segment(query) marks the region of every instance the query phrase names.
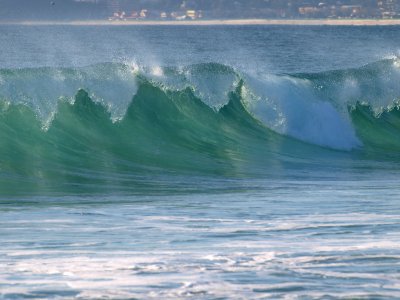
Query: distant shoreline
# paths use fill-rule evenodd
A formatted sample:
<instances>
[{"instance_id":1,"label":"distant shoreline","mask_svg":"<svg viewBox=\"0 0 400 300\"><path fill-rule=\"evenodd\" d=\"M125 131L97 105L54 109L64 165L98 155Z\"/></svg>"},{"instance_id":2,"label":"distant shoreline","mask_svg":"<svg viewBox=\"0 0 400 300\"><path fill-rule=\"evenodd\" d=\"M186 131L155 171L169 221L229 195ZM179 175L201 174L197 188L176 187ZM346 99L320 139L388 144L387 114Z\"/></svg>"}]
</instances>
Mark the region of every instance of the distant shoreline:
<instances>
[{"instance_id":1,"label":"distant shoreline","mask_svg":"<svg viewBox=\"0 0 400 300\"><path fill-rule=\"evenodd\" d=\"M400 19L232 19L228 20L185 20L181 21L171 20L138 20L116 21L102 20L68 21L30 21L8 22L0 22L0 25L64 25L87 26L160 26L164 25L169 26L207 26L230 25L276 25L321 26L387 26L400 25Z\"/></svg>"}]
</instances>

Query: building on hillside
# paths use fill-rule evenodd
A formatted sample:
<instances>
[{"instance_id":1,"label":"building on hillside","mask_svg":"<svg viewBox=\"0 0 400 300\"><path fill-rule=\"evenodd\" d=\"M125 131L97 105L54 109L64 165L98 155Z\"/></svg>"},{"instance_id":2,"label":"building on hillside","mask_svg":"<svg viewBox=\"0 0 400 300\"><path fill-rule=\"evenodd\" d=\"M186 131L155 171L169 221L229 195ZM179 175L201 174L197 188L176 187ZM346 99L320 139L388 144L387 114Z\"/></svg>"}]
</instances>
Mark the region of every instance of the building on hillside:
<instances>
[{"instance_id":1,"label":"building on hillside","mask_svg":"<svg viewBox=\"0 0 400 300\"><path fill-rule=\"evenodd\" d=\"M139 14L139 16L142 20L143 19L147 18L148 10L146 9L142 9Z\"/></svg>"},{"instance_id":2,"label":"building on hillside","mask_svg":"<svg viewBox=\"0 0 400 300\"><path fill-rule=\"evenodd\" d=\"M344 17L357 18L361 17L362 10L362 6L360 5L343 5L341 6L340 7L340 15Z\"/></svg>"}]
</instances>

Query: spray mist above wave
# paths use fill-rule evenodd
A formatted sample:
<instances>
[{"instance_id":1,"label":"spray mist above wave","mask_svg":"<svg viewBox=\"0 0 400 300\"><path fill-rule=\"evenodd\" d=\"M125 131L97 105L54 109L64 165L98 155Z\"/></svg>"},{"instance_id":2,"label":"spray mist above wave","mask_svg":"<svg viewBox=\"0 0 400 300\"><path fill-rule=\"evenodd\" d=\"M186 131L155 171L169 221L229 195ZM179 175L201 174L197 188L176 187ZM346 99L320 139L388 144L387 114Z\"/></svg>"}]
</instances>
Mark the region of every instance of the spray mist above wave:
<instances>
[{"instance_id":1,"label":"spray mist above wave","mask_svg":"<svg viewBox=\"0 0 400 300\"><path fill-rule=\"evenodd\" d=\"M0 98L6 103L27 105L33 109L47 128L57 112L60 98L72 103L78 90L84 89L93 101L100 103L108 110L113 121L122 120L132 100L141 84L149 82L165 91L182 91L189 87L195 96L217 112L229 103L229 94L240 86L240 95L243 106L251 115L265 126L280 134L289 136L309 143L340 150L349 150L361 147L363 144L358 135L348 108L354 107L359 103L368 104L376 116L385 109L395 105L400 95L400 88L398 84L400 77L400 64L397 58L375 62L362 68L331 71L322 73L285 75L263 74L252 76L234 68L216 63L208 63L177 67L144 66L132 63L128 64L107 63L78 68L47 68L4 70L0 71Z\"/></svg>"}]
</instances>

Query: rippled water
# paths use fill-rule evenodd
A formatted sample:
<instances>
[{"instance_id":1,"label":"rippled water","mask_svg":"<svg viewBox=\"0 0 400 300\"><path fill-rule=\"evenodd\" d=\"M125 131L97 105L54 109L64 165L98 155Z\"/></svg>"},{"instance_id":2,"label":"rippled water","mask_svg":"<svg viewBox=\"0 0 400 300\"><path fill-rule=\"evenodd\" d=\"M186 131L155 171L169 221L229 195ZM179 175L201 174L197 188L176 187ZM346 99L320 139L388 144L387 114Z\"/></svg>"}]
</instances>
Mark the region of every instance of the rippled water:
<instances>
[{"instance_id":1,"label":"rippled water","mask_svg":"<svg viewBox=\"0 0 400 300\"><path fill-rule=\"evenodd\" d=\"M364 181L356 182L258 182L263 188L255 188L239 193L203 194L172 196L98 197L73 197L24 199L20 207L11 204L2 204L0 235L2 239L0 280L2 297L18 299L22 297L37 298L126 298L153 299L194 298L199 299L234 298L238 299L279 298L284 297L300 299L317 298L395 298L400 297L400 277L398 271L400 259L400 225L398 200L400 195L397 181Z\"/></svg>"}]
</instances>

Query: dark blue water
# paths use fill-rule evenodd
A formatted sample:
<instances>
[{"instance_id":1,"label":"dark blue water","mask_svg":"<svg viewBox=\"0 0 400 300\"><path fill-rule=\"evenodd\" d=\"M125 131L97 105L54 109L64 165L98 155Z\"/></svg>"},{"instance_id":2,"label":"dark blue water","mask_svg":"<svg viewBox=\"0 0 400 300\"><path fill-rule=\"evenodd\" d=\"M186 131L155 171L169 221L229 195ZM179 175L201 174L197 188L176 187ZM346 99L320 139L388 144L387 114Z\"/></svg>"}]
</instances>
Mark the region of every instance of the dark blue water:
<instances>
[{"instance_id":1,"label":"dark blue water","mask_svg":"<svg viewBox=\"0 0 400 300\"><path fill-rule=\"evenodd\" d=\"M400 202L399 175L400 127L398 102L400 94L399 27L329 27L253 26L190 27L66 26L0 26L0 234L0 299L77 299L387 299L400 297Z\"/></svg>"}]
</instances>

